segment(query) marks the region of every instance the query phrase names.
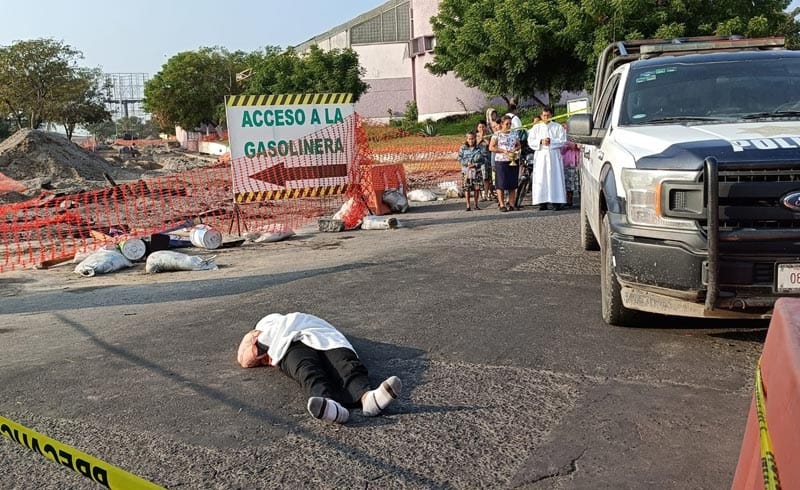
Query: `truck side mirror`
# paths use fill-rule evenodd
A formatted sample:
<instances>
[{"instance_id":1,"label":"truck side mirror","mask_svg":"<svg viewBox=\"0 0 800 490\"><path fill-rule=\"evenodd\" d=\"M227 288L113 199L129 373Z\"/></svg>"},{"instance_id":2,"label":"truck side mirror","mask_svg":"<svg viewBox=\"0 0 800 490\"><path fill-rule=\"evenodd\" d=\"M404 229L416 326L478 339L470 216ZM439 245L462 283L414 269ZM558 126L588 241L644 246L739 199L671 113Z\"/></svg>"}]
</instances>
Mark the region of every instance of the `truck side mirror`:
<instances>
[{"instance_id":1,"label":"truck side mirror","mask_svg":"<svg viewBox=\"0 0 800 490\"><path fill-rule=\"evenodd\" d=\"M602 136L600 136L594 131L592 118L592 114L576 114L569 118L567 122L567 127L568 139L577 143L596 146L600 145L602 141Z\"/></svg>"}]
</instances>

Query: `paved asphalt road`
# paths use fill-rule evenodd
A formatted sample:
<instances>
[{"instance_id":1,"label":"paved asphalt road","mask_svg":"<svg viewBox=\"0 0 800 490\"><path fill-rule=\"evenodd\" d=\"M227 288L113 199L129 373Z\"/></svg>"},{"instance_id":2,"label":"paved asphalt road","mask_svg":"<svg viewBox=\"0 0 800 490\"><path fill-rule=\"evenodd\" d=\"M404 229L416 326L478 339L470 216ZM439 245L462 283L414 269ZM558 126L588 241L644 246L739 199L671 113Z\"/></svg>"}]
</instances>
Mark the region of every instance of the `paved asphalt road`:
<instances>
[{"instance_id":1,"label":"paved asphalt road","mask_svg":"<svg viewBox=\"0 0 800 490\"><path fill-rule=\"evenodd\" d=\"M579 250L577 211L500 213L494 208L465 213L459 201L414 206L397 230L320 233L308 228L289 241L219 251L220 270L144 275L143 267L89 279L72 274L70 265L45 271L23 271L0 274L0 415L168 488L365 488L522 488L527 489L730 488L752 392L753 370L766 333L766 324L698 321L650 317L641 329L612 328L600 320L598 254ZM242 369L234 362L238 341L264 314L295 311L312 313L330 321L349 336L377 382L394 373L405 381L401 399L381 418L364 418L356 410L347 426L337 426L313 420L305 410L305 399L293 382L272 368ZM96 488L95 483L2 438L0 488Z\"/></svg>"}]
</instances>

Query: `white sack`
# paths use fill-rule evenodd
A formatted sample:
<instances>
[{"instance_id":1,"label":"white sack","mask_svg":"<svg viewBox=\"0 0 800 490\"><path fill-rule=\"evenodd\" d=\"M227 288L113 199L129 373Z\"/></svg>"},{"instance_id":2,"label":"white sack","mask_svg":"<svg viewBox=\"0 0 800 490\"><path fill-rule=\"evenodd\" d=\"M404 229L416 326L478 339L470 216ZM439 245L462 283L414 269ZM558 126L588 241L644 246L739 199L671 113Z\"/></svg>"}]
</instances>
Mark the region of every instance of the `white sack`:
<instances>
[{"instance_id":1,"label":"white sack","mask_svg":"<svg viewBox=\"0 0 800 490\"><path fill-rule=\"evenodd\" d=\"M218 268L214 261L215 256L204 258L200 256L193 256L174 251L165 250L161 251L157 251L149 255L146 262L145 273L152 273L176 271L215 270Z\"/></svg>"},{"instance_id":2,"label":"white sack","mask_svg":"<svg viewBox=\"0 0 800 490\"><path fill-rule=\"evenodd\" d=\"M437 195L432 191L428 189L416 189L408 192L407 197L409 201L422 202L437 201Z\"/></svg>"},{"instance_id":3,"label":"white sack","mask_svg":"<svg viewBox=\"0 0 800 490\"><path fill-rule=\"evenodd\" d=\"M83 276L91 277L97 274L103 274L113 272L125 268L133 267L133 263L120 252L116 249L101 249L94 252L83 260L75 267L74 272Z\"/></svg>"}]
</instances>

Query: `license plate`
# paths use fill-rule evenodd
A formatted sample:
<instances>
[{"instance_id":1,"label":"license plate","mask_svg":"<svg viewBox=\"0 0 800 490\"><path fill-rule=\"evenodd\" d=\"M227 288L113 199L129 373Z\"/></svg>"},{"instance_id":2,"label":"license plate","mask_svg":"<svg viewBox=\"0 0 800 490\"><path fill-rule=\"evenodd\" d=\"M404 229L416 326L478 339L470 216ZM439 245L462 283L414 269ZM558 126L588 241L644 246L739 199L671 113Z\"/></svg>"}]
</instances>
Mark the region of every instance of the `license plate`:
<instances>
[{"instance_id":1,"label":"license plate","mask_svg":"<svg viewBox=\"0 0 800 490\"><path fill-rule=\"evenodd\" d=\"M777 264L776 279L776 292L781 293L800 293L800 263L793 263L791 264Z\"/></svg>"}]
</instances>

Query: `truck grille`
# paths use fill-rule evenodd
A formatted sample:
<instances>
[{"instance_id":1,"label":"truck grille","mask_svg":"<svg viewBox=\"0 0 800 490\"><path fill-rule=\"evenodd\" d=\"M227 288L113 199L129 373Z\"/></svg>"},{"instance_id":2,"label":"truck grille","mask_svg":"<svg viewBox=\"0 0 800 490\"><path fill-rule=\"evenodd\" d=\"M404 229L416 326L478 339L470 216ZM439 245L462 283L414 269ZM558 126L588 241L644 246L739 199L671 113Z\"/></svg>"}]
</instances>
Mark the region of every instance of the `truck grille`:
<instances>
[{"instance_id":1,"label":"truck grille","mask_svg":"<svg viewBox=\"0 0 800 490\"><path fill-rule=\"evenodd\" d=\"M721 164L718 171L719 205L719 231L724 232L746 229L767 230L800 229L800 213L791 211L782 205L781 198L789 193L800 191L800 161L797 169L740 169L728 170ZM705 232L707 228L707 220L700 220L699 223Z\"/></svg>"}]
</instances>

